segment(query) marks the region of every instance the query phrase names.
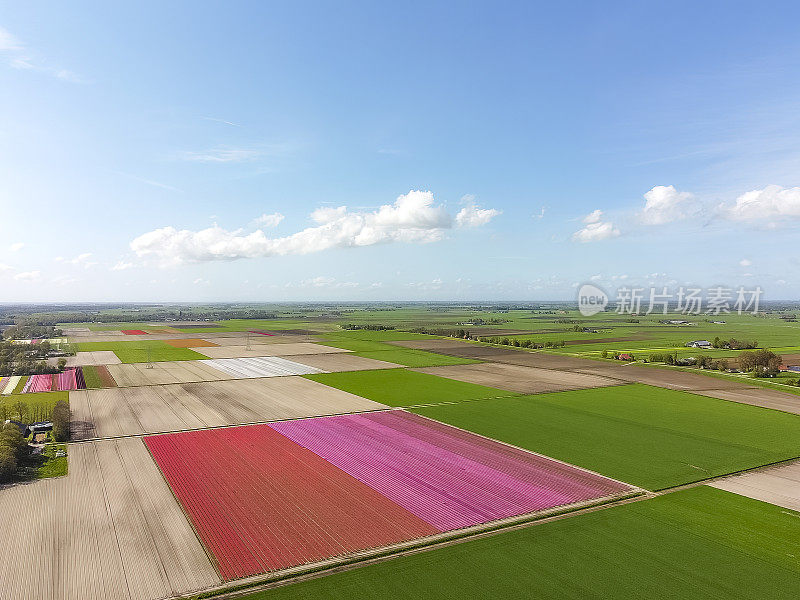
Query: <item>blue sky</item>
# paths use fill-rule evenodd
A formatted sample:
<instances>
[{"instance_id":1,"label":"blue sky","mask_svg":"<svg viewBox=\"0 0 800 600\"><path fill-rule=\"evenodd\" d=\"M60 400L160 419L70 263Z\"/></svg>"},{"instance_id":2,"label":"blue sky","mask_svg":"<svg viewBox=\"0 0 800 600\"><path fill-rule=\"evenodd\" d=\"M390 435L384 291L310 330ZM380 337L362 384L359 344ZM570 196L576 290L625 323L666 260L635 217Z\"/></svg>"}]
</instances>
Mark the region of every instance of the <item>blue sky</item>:
<instances>
[{"instance_id":1,"label":"blue sky","mask_svg":"<svg viewBox=\"0 0 800 600\"><path fill-rule=\"evenodd\" d=\"M5 301L572 299L577 285L591 280L612 291L619 285L761 285L766 299L800 299L800 110L800 48L796 28L800 11L795 3L771 3L769 11L749 3L713 2L613 3L375 3L159 2L113 3L0 2L0 297Z\"/></svg>"}]
</instances>

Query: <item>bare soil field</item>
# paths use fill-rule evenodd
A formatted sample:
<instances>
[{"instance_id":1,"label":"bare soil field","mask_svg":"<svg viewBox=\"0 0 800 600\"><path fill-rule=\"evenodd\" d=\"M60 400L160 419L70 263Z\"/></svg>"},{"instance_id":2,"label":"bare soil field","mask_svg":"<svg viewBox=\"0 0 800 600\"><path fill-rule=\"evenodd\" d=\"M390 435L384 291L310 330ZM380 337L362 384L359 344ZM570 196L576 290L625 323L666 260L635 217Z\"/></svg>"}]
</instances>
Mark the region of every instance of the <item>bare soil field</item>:
<instances>
[{"instance_id":1,"label":"bare soil field","mask_svg":"<svg viewBox=\"0 0 800 600\"><path fill-rule=\"evenodd\" d=\"M106 368L119 387L126 387L222 380L231 379L230 375L209 366L200 361L174 361L170 362L152 362L152 368L148 368L147 363L138 363L110 365Z\"/></svg>"},{"instance_id":2,"label":"bare soil field","mask_svg":"<svg viewBox=\"0 0 800 600\"><path fill-rule=\"evenodd\" d=\"M562 372L517 365L512 365L497 363L483 363L479 364L459 365L438 367L418 368L412 370L467 382L525 394L529 394L618 385L620 382L598 376L580 373Z\"/></svg>"},{"instance_id":3,"label":"bare soil field","mask_svg":"<svg viewBox=\"0 0 800 600\"><path fill-rule=\"evenodd\" d=\"M598 365L598 362L569 356L521 350L516 350L506 347L484 346L456 340L440 339L432 340L395 341L391 343L399 346L430 351L453 356L496 362L553 369L569 369L590 368Z\"/></svg>"},{"instance_id":4,"label":"bare soil field","mask_svg":"<svg viewBox=\"0 0 800 600\"><path fill-rule=\"evenodd\" d=\"M600 375L630 382L635 382L672 389L692 391L707 390L723 390L746 389L750 387L746 383L718 378L682 371L634 365L620 366L604 364L591 368L580 368L577 372Z\"/></svg>"},{"instance_id":5,"label":"bare soil field","mask_svg":"<svg viewBox=\"0 0 800 600\"><path fill-rule=\"evenodd\" d=\"M768 408L796 414L800 414L800 396L793 394L765 388L748 387L741 389L729 389L701 390L696 393L716 398Z\"/></svg>"},{"instance_id":6,"label":"bare soil field","mask_svg":"<svg viewBox=\"0 0 800 600\"><path fill-rule=\"evenodd\" d=\"M345 353L350 351L338 348L311 343L301 342L297 343L289 343L262 345L254 345L249 349L245 346L222 346L210 348L194 348L192 349L213 359L220 359L254 357L273 356L287 356L309 354Z\"/></svg>"},{"instance_id":7,"label":"bare soil field","mask_svg":"<svg viewBox=\"0 0 800 600\"><path fill-rule=\"evenodd\" d=\"M196 591L220 583L220 578L140 438L69 445L69 476L6 487L0 491L0 511L7 517L0 520L0 536L4 560L0 561L0 598L31 600L152 600Z\"/></svg>"},{"instance_id":8,"label":"bare soil field","mask_svg":"<svg viewBox=\"0 0 800 600\"><path fill-rule=\"evenodd\" d=\"M715 481L708 484L713 487L724 490L796 511L800 511L800 460L792 463L771 467L757 471L734 476Z\"/></svg>"},{"instance_id":9,"label":"bare soil field","mask_svg":"<svg viewBox=\"0 0 800 600\"><path fill-rule=\"evenodd\" d=\"M292 336L286 335L266 336L254 334L250 336L249 341L247 336L239 332L233 334L227 333L224 335L220 334L220 336L204 335L202 339L212 342L219 346L245 346L249 343L253 346L259 346L280 344L306 342L312 342L315 340L310 336Z\"/></svg>"},{"instance_id":10,"label":"bare soil field","mask_svg":"<svg viewBox=\"0 0 800 600\"><path fill-rule=\"evenodd\" d=\"M189 338L187 339L174 339L164 340L168 345L178 348L212 347L218 346L219 344L199 338Z\"/></svg>"},{"instance_id":11,"label":"bare soil field","mask_svg":"<svg viewBox=\"0 0 800 600\"><path fill-rule=\"evenodd\" d=\"M66 358L66 367L85 366L95 366L102 365L121 364L120 360L113 351L94 351L90 352L78 352L73 356Z\"/></svg>"},{"instance_id":12,"label":"bare soil field","mask_svg":"<svg viewBox=\"0 0 800 600\"><path fill-rule=\"evenodd\" d=\"M335 354L325 354L292 356L292 361L329 372L358 371L397 368L401 368L404 366L393 363L354 355L346 353L339 353Z\"/></svg>"},{"instance_id":13,"label":"bare soil field","mask_svg":"<svg viewBox=\"0 0 800 600\"><path fill-rule=\"evenodd\" d=\"M269 379L249 379L212 382L95 390L70 391L71 425L74 440L154 433L315 416L383 409L385 405L300 377L281 377Z\"/></svg>"}]
</instances>

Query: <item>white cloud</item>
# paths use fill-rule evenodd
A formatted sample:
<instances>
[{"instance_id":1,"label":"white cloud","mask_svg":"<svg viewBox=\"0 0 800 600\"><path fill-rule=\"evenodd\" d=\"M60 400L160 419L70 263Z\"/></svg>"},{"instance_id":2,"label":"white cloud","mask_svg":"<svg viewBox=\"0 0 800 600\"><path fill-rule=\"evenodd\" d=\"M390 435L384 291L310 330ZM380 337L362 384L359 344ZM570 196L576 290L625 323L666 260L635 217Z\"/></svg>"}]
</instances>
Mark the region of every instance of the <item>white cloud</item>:
<instances>
[{"instance_id":1,"label":"white cloud","mask_svg":"<svg viewBox=\"0 0 800 600\"><path fill-rule=\"evenodd\" d=\"M496 216L500 215L501 211L494 209L480 209L475 203L475 197L472 195L466 195L462 197L462 201L465 205L457 214L455 218L456 226L462 228L478 227L487 224Z\"/></svg>"},{"instance_id":2,"label":"white cloud","mask_svg":"<svg viewBox=\"0 0 800 600\"><path fill-rule=\"evenodd\" d=\"M371 212L349 211L345 205L335 208L319 208L310 215L316 225L284 237L270 238L260 229L248 234L243 233L241 229L230 231L216 225L200 231L181 230L168 226L140 235L131 242L130 247L140 258L154 258L164 266L199 262L313 253L337 247L358 247L390 242L427 243L441 240L453 225L453 219L443 206L435 204L433 194L427 191L412 191L398 197L393 204L384 205Z\"/></svg>"},{"instance_id":3,"label":"white cloud","mask_svg":"<svg viewBox=\"0 0 800 600\"><path fill-rule=\"evenodd\" d=\"M582 221L587 224L592 224L596 223L600 221L603 213L600 209L596 209L584 217Z\"/></svg>"},{"instance_id":4,"label":"white cloud","mask_svg":"<svg viewBox=\"0 0 800 600\"><path fill-rule=\"evenodd\" d=\"M254 160L262 155L261 151L250 149L243 149L218 147L203 151L198 152L194 151L181 152L178 156L180 159L188 161L210 163L230 163L245 162Z\"/></svg>"},{"instance_id":5,"label":"white cloud","mask_svg":"<svg viewBox=\"0 0 800 600\"><path fill-rule=\"evenodd\" d=\"M15 243L14 243L9 246L9 251L13 252L17 252L23 248L25 247L25 243L19 242Z\"/></svg>"},{"instance_id":6,"label":"white cloud","mask_svg":"<svg viewBox=\"0 0 800 600\"><path fill-rule=\"evenodd\" d=\"M21 41L8 31L0 26L0 54L4 57L7 64L13 68L24 70L32 70L46 73L61 80L71 82L78 83L83 82L76 74L68 70L59 68L55 68L43 65L43 61L35 59Z\"/></svg>"},{"instance_id":7,"label":"white cloud","mask_svg":"<svg viewBox=\"0 0 800 600\"><path fill-rule=\"evenodd\" d=\"M263 214L259 217L254 220L255 224L260 226L269 228L273 228L277 226L283 221L285 217L281 214L276 212L271 214Z\"/></svg>"},{"instance_id":8,"label":"white cloud","mask_svg":"<svg viewBox=\"0 0 800 600\"><path fill-rule=\"evenodd\" d=\"M120 260L109 270L116 271L120 271L132 268L135 264L121 260Z\"/></svg>"},{"instance_id":9,"label":"white cloud","mask_svg":"<svg viewBox=\"0 0 800 600\"><path fill-rule=\"evenodd\" d=\"M599 241L619 236L621 232L609 221L602 221L602 217L603 213L600 209L596 209L587 215L583 220L586 226L574 233L572 237L573 241L584 243Z\"/></svg>"},{"instance_id":10,"label":"white cloud","mask_svg":"<svg viewBox=\"0 0 800 600\"><path fill-rule=\"evenodd\" d=\"M545 216L546 208L545 206L541 207L540 212L538 213L533 214L532 217L534 219L540 220Z\"/></svg>"},{"instance_id":11,"label":"white cloud","mask_svg":"<svg viewBox=\"0 0 800 600\"><path fill-rule=\"evenodd\" d=\"M748 267L752 265L752 261L748 259L741 259L743 260L739 261L739 265L743 267Z\"/></svg>"},{"instance_id":12,"label":"white cloud","mask_svg":"<svg viewBox=\"0 0 800 600\"><path fill-rule=\"evenodd\" d=\"M81 266L87 269L98 264L96 261L91 261L92 253L83 253L71 259L64 261L70 264L77 266ZM63 262L63 257L57 257L56 261L62 260Z\"/></svg>"},{"instance_id":13,"label":"white cloud","mask_svg":"<svg viewBox=\"0 0 800 600\"><path fill-rule=\"evenodd\" d=\"M41 276L41 272L37 270L32 271L22 272L15 275L13 279L20 281L38 281Z\"/></svg>"},{"instance_id":14,"label":"white cloud","mask_svg":"<svg viewBox=\"0 0 800 600\"><path fill-rule=\"evenodd\" d=\"M690 215L693 209L691 202L693 195L687 192L678 192L673 185L667 186L656 186L644 194L645 206L640 215L642 222L649 225L660 225L683 219Z\"/></svg>"},{"instance_id":15,"label":"white cloud","mask_svg":"<svg viewBox=\"0 0 800 600\"><path fill-rule=\"evenodd\" d=\"M720 209L723 215L735 221L766 224L774 226L783 221L800 218L800 187L786 188L776 185L769 185L762 189L749 191L738 197L733 205L721 205Z\"/></svg>"},{"instance_id":16,"label":"white cloud","mask_svg":"<svg viewBox=\"0 0 800 600\"><path fill-rule=\"evenodd\" d=\"M0 272L15 270L14 267L11 266L3 263L0 263Z\"/></svg>"}]
</instances>

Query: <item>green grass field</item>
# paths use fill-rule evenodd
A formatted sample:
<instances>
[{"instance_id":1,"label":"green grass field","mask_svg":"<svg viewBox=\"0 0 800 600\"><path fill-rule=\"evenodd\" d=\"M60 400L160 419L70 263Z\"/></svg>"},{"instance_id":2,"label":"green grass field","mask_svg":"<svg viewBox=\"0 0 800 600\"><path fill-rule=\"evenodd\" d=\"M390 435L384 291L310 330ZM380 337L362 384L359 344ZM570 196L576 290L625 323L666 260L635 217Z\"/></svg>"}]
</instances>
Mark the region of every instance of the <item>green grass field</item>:
<instances>
[{"instance_id":1,"label":"green grass field","mask_svg":"<svg viewBox=\"0 0 800 600\"><path fill-rule=\"evenodd\" d=\"M101 381L96 369L94 366L84 366L82 368L84 379L87 389L98 389L103 387L102 381Z\"/></svg>"},{"instance_id":2,"label":"green grass field","mask_svg":"<svg viewBox=\"0 0 800 600\"><path fill-rule=\"evenodd\" d=\"M134 341L112 342L86 342L74 344L76 351L96 351L109 350L114 352L123 363L135 363L148 362L148 348L149 350L149 360L154 362L162 361L200 360L207 359L204 355L187 348L177 348L159 340L142 340L138 339Z\"/></svg>"},{"instance_id":3,"label":"green grass field","mask_svg":"<svg viewBox=\"0 0 800 600\"><path fill-rule=\"evenodd\" d=\"M431 403L454 402L471 399L508 396L510 392L489 387L467 383L403 369L390 369L386 370L364 371L305 375L306 378L391 406L407 406Z\"/></svg>"},{"instance_id":4,"label":"green grass field","mask_svg":"<svg viewBox=\"0 0 800 600\"><path fill-rule=\"evenodd\" d=\"M24 406L25 415L23 415L25 421L30 422L43 419L49 415L56 403L60 400L69 401L69 396L67 391L52 391L46 392L22 394L14 394L6 396L0 396L0 417L4 411L6 413L4 419L17 419L20 417L17 405L20 401Z\"/></svg>"},{"instance_id":5,"label":"green grass field","mask_svg":"<svg viewBox=\"0 0 800 600\"><path fill-rule=\"evenodd\" d=\"M696 395L638 384L480 401L413 409L416 413L562 460L647 489L657 490L800 456L800 416Z\"/></svg>"},{"instance_id":6,"label":"green grass field","mask_svg":"<svg viewBox=\"0 0 800 600\"><path fill-rule=\"evenodd\" d=\"M325 335L322 339L321 344L353 351L358 356L391 362L410 367L440 366L460 364L467 364L480 362L475 360L449 356L421 350L406 348L386 343L380 340L431 339L437 339L432 336L417 334L388 331L349 331L341 333Z\"/></svg>"},{"instance_id":7,"label":"green grass field","mask_svg":"<svg viewBox=\"0 0 800 600\"><path fill-rule=\"evenodd\" d=\"M455 600L472 598L617 599L649 598L663 600L686 599L783 599L796 598L800 571L800 514L712 488L702 486L667 495L411 555L247 596L247 600L349 600L353 598L388 599Z\"/></svg>"},{"instance_id":8,"label":"green grass field","mask_svg":"<svg viewBox=\"0 0 800 600\"><path fill-rule=\"evenodd\" d=\"M67 446L64 444L49 444L44 448L41 456L44 460L38 468L36 472L36 479L42 479L67 475L68 471L68 456L58 457L54 456L58 450L62 450L67 451Z\"/></svg>"}]
</instances>

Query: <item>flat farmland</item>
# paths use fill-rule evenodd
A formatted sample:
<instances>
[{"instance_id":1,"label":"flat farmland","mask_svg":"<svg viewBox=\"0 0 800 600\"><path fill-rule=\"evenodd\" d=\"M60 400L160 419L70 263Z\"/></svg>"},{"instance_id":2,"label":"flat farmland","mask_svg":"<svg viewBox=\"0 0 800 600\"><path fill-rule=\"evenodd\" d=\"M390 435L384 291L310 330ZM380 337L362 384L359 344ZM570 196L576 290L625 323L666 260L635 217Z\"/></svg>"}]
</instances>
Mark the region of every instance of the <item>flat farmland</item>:
<instances>
[{"instance_id":1,"label":"flat farmland","mask_svg":"<svg viewBox=\"0 0 800 600\"><path fill-rule=\"evenodd\" d=\"M698 391L699 394L722 399L796 414L800 414L800 396L770 389L760 388L744 388L742 389L726 389L706 390Z\"/></svg>"},{"instance_id":2,"label":"flat farmland","mask_svg":"<svg viewBox=\"0 0 800 600\"><path fill-rule=\"evenodd\" d=\"M220 359L211 359L200 362L205 365L228 375L233 378L249 378L274 377L318 373L322 370L304 364L292 361L276 356L265 356L261 357Z\"/></svg>"},{"instance_id":3,"label":"flat farmland","mask_svg":"<svg viewBox=\"0 0 800 600\"><path fill-rule=\"evenodd\" d=\"M115 353L111 351L78 351L75 355L66 358L66 367L85 366L91 366L115 364L122 363Z\"/></svg>"},{"instance_id":4,"label":"flat farmland","mask_svg":"<svg viewBox=\"0 0 800 600\"><path fill-rule=\"evenodd\" d=\"M790 462L713 481L709 485L718 489L725 490L796 511L800 511L800 461Z\"/></svg>"},{"instance_id":5,"label":"flat farmland","mask_svg":"<svg viewBox=\"0 0 800 600\"><path fill-rule=\"evenodd\" d=\"M423 368L417 371L447 378L507 390L511 392L526 394L619 385L619 381L595 375L552 370L500 363L481 363L477 364Z\"/></svg>"},{"instance_id":6,"label":"flat farmland","mask_svg":"<svg viewBox=\"0 0 800 600\"><path fill-rule=\"evenodd\" d=\"M69 445L69 476L8 487L0 491L0 510L6 517L0 521L2 556L15 559L0 561L0 598L37 600L88 599L104 600L113 599L148 600L188 593L220 583L220 578L140 438Z\"/></svg>"},{"instance_id":7,"label":"flat farmland","mask_svg":"<svg viewBox=\"0 0 800 600\"><path fill-rule=\"evenodd\" d=\"M376 600L450 600L460 598L544 598L560 600L622 598L676 599L681 598L724 598L738 600L795 598L800 570L800 514L722 491L702 486L658 497L415 554L247 596L245 600L285 600L370 598Z\"/></svg>"},{"instance_id":8,"label":"flat farmland","mask_svg":"<svg viewBox=\"0 0 800 600\"><path fill-rule=\"evenodd\" d=\"M327 372L360 371L367 370L390 369L402 368L402 365L358 356L351 353L333 353L331 354L312 354L291 356L293 362L300 363Z\"/></svg>"},{"instance_id":9,"label":"flat farmland","mask_svg":"<svg viewBox=\"0 0 800 600\"><path fill-rule=\"evenodd\" d=\"M249 349L245 346L224 346L197 348L196 352L210 358L234 358L268 356L285 356L311 354L342 353L348 350L312 343L295 343L267 344L255 345Z\"/></svg>"},{"instance_id":10,"label":"flat farmland","mask_svg":"<svg viewBox=\"0 0 800 600\"><path fill-rule=\"evenodd\" d=\"M608 363L601 363L591 368L581 368L578 372L602 375L626 381L642 383L671 389L693 391L716 389L740 389L750 387L748 380L731 380L666 368L657 368L633 364L627 365L616 365Z\"/></svg>"},{"instance_id":11,"label":"flat farmland","mask_svg":"<svg viewBox=\"0 0 800 600\"><path fill-rule=\"evenodd\" d=\"M88 439L231 425L321 415L382 409L384 405L298 377L284 377L271 379L248 379L186 384L71 391L70 402L72 417L71 427L73 439Z\"/></svg>"},{"instance_id":12,"label":"flat farmland","mask_svg":"<svg viewBox=\"0 0 800 600\"><path fill-rule=\"evenodd\" d=\"M197 338L187 338L185 339L170 339L164 340L166 344L178 348L188 348L211 347L219 346L219 344L206 340Z\"/></svg>"},{"instance_id":13,"label":"flat farmland","mask_svg":"<svg viewBox=\"0 0 800 600\"><path fill-rule=\"evenodd\" d=\"M412 409L416 413L496 439L551 456L651 490L666 488L800 456L800 420L798 416L698 395L636 384L621 386L486 400Z\"/></svg>"},{"instance_id":14,"label":"flat farmland","mask_svg":"<svg viewBox=\"0 0 800 600\"><path fill-rule=\"evenodd\" d=\"M147 363L136 363L105 366L109 373L119 387L130 387L179 383L184 383L230 379L231 375L206 364L204 360L193 361L153 362L149 368Z\"/></svg>"},{"instance_id":15,"label":"flat farmland","mask_svg":"<svg viewBox=\"0 0 800 600\"><path fill-rule=\"evenodd\" d=\"M304 376L308 379L394 407L410 406L433 403L454 402L473 399L510 395L504 390L458 381L420 372L404 369L391 369L366 372L332 373Z\"/></svg>"},{"instance_id":16,"label":"flat farmland","mask_svg":"<svg viewBox=\"0 0 800 600\"><path fill-rule=\"evenodd\" d=\"M509 517L594 499L618 497L631 491L631 486L401 411L368 413L146 437L145 441L226 580L309 563Z\"/></svg>"},{"instance_id":17,"label":"flat farmland","mask_svg":"<svg viewBox=\"0 0 800 600\"><path fill-rule=\"evenodd\" d=\"M76 350L81 352L110 351L114 352L122 363L141 363L151 361L172 361L205 359L205 356L188 348L176 348L161 340L144 340L139 339L132 341L94 342L80 342L75 344Z\"/></svg>"}]
</instances>

